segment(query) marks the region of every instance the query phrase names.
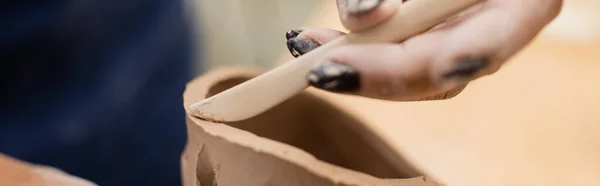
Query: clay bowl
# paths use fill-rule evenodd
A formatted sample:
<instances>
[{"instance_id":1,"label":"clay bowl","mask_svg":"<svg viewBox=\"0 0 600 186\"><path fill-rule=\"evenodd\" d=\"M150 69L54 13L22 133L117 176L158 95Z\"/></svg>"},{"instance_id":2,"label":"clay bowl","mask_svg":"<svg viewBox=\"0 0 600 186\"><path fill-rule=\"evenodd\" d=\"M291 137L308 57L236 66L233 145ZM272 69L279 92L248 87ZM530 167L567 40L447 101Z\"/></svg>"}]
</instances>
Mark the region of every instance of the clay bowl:
<instances>
[{"instance_id":1,"label":"clay bowl","mask_svg":"<svg viewBox=\"0 0 600 186\"><path fill-rule=\"evenodd\" d=\"M182 178L185 186L248 186L305 185L316 186L351 185L355 186L372 185L412 186L427 185L438 185L434 181L427 179L398 154L365 124L342 109L310 92L306 91L254 118L234 123L215 123L199 119L188 114L187 119L188 141L181 160L182 166ZM184 96L184 106L189 114L188 106L205 98L257 76L261 72L253 69L229 67L211 71L195 79L188 84Z\"/></svg>"}]
</instances>

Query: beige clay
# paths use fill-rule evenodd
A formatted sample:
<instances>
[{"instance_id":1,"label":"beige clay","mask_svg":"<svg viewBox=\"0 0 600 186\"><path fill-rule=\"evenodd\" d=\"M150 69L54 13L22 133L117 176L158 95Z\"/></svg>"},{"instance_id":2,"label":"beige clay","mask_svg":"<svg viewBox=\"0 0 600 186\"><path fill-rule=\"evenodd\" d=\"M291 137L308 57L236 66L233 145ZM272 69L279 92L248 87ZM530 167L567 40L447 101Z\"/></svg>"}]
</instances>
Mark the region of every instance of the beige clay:
<instances>
[{"instance_id":1,"label":"beige clay","mask_svg":"<svg viewBox=\"0 0 600 186\"><path fill-rule=\"evenodd\" d=\"M364 186L368 185L385 186L427 186L439 184L422 176L399 155L393 152L389 145L381 139L360 121L315 95L309 92L304 92L256 117L238 122L228 123L213 123L187 114L188 142L181 160L184 186L280 186L310 186L349 185ZM190 82L184 94L184 105L186 109L192 104L258 75L257 71L241 68L227 68L212 71Z\"/></svg>"},{"instance_id":2,"label":"beige clay","mask_svg":"<svg viewBox=\"0 0 600 186\"><path fill-rule=\"evenodd\" d=\"M55 168L27 163L0 153L0 186L96 186L96 184L88 181L68 174Z\"/></svg>"}]
</instances>

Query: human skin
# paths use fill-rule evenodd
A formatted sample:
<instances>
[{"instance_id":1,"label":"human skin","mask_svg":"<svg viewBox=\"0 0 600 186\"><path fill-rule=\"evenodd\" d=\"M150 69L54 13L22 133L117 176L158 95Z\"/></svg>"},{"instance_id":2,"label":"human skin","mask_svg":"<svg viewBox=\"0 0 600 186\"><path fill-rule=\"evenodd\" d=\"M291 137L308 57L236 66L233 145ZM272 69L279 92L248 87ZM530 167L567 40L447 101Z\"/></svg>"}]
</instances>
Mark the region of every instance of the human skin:
<instances>
[{"instance_id":1,"label":"human skin","mask_svg":"<svg viewBox=\"0 0 600 186\"><path fill-rule=\"evenodd\" d=\"M358 44L343 46L328 52L324 64L315 68L307 76L307 81L314 87L328 91L394 101L412 101L449 99L459 94L470 82L498 71L506 61L533 40L537 34L559 14L562 6L562 0L484 0L474 6L448 19L444 23L437 25L428 31L410 38L401 43ZM399 10L390 3L397 0L337 0L339 16L344 27L350 31L361 31L382 23ZM286 32L288 50L296 57L306 53L346 33L326 28L304 27Z\"/></svg>"}]
</instances>

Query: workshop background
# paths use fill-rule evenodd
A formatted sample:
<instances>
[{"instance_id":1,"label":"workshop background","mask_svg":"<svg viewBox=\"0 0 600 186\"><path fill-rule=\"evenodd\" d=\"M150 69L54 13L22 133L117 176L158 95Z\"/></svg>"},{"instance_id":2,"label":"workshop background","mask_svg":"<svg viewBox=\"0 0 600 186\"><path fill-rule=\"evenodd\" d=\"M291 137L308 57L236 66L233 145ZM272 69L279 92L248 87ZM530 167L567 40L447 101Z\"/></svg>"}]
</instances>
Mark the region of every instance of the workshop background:
<instances>
[{"instance_id":1,"label":"workshop background","mask_svg":"<svg viewBox=\"0 0 600 186\"><path fill-rule=\"evenodd\" d=\"M273 68L275 64L289 59L285 45L284 32L302 26L319 26L343 30L338 20L333 0L304 0L300 1L288 0L203 0L191 2L198 11L198 22L202 30L204 50L203 62L208 64L207 68L228 65L248 65L265 68ZM565 0L561 15L550 25L544 31L540 37L544 40L550 40L572 45L576 45L585 48L592 48L594 43L600 42L600 12L596 11L600 8L600 1L594 0Z\"/></svg>"},{"instance_id":2,"label":"workshop background","mask_svg":"<svg viewBox=\"0 0 600 186\"><path fill-rule=\"evenodd\" d=\"M450 185L474 186L479 185L495 186L508 185L597 185L600 181L600 157L600 115L600 87L596 81L600 78L600 15L600 0L565 0L561 14L531 43L514 57L497 73L472 82L460 95L450 100L430 102L390 102L319 92L321 96L337 104L373 126L382 137L396 142L395 148L412 157L413 163ZM207 70L220 66L241 65L270 69L293 58L285 47L284 31L302 26L315 26L342 29L337 16L334 0L318 1L280 1L207 0L199 2L204 27Z\"/></svg>"}]
</instances>

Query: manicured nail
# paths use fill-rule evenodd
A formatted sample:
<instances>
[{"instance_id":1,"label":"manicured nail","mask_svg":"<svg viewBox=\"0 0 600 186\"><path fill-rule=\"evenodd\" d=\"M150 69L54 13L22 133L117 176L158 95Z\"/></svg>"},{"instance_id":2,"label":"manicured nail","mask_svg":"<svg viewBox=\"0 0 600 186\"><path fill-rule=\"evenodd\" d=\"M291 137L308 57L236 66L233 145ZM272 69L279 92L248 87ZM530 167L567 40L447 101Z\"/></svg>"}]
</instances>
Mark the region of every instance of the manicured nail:
<instances>
[{"instance_id":1,"label":"manicured nail","mask_svg":"<svg viewBox=\"0 0 600 186\"><path fill-rule=\"evenodd\" d=\"M289 40L293 38L295 38L303 31L301 30L288 30L290 31L286 32L286 39Z\"/></svg>"},{"instance_id":2,"label":"manicured nail","mask_svg":"<svg viewBox=\"0 0 600 186\"><path fill-rule=\"evenodd\" d=\"M310 85L317 88L333 92L352 92L357 91L360 87L359 74L351 67L343 64L328 62L313 69L306 77L309 84Z\"/></svg>"},{"instance_id":3,"label":"manicured nail","mask_svg":"<svg viewBox=\"0 0 600 186\"><path fill-rule=\"evenodd\" d=\"M346 10L349 14L353 15L357 15L365 13L370 11L376 8L384 0L346 0Z\"/></svg>"},{"instance_id":4,"label":"manicured nail","mask_svg":"<svg viewBox=\"0 0 600 186\"><path fill-rule=\"evenodd\" d=\"M287 41L287 45L288 49L290 52L294 57L298 57L320 46L320 44L314 40L306 38L301 38L295 37L297 38L292 38L288 40Z\"/></svg>"},{"instance_id":5,"label":"manicured nail","mask_svg":"<svg viewBox=\"0 0 600 186\"><path fill-rule=\"evenodd\" d=\"M471 79L475 75L483 69L487 67L489 64L487 59L485 58L464 58L459 61L459 62L455 64L453 68L445 74L443 76L444 79L455 81L457 80L460 81L467 81Z\"/></svg>"}]
</instances>

